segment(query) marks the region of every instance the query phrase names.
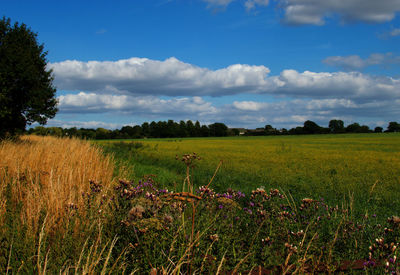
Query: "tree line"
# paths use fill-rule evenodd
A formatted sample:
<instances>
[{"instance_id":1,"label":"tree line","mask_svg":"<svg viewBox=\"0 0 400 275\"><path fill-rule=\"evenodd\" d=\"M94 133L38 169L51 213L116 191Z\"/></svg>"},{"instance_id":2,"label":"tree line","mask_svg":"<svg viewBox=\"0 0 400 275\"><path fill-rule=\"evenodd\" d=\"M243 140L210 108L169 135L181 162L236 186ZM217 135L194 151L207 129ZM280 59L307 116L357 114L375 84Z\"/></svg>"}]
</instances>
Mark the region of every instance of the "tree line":
<instances>
[{"instance_id":1,"label":"tree line","mask_svg":"<svg viewBox=\"0 0 400 275\"><path fill-rule=\"evenodd\" d=\"M328 127L322 127L312 121L308 120L301 126L295 127L288 130L284 128L278 129L268 125L262 128L253 129L235 128L229 128L223 123L218 122L208 125L201 125L197 120L194 124L191 120L185 121L182 120L178 123L172 120L153 122L150 123L146 122L141 125L129 126L124 126L120 129L110 130L103 128L92 129L88 128L75 128L48 127L38 126L27 130L27 134L45 135L49 135L61 137L75 137L87 139L129 139L152 138L174 138L197 137L212 137L235 136L243 135L248 136L283 135L325 134L356 133L365 133L400 132L400 124L396 122L389 122L386 131L381 127L376 127L372 129L365 125L361 125L358 123L353 123L345 126L342 120L330 120Z\"/></svg>"},{"instance_id":2,"label":"tree line","mask_svg":"<svg viewBox=\"0 0 400 275\"><path fill-rule=\"evenodd\" d=\"M218 122L208 125L201 125L197 120L194 124L191 120L185 121L181 121L178 123L172 120L153 122L152 123L145 122L141 125L131 126L124 126L120 129L110 130L103 128L92 129L84 128L77 129L76 127L71 128L49 127L38 126L34 128L30 128L27 132L29 134L46 135L50 135L62 137L66 136L83 138L88 139L127 139L150 138L173 138L177 137L181 138L188 137L219 137L228 136L230 131L224 123L218 123Z\"/></svg>"}]
</instances>

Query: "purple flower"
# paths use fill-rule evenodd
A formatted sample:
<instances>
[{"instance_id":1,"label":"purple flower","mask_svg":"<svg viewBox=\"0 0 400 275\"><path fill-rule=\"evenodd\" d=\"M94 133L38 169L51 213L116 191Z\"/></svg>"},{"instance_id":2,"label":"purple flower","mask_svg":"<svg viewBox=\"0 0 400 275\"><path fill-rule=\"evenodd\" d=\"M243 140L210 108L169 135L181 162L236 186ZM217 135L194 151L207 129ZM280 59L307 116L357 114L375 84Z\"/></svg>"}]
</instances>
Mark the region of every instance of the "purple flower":
<instances>
[{"instance_id":1,"label":"purple flower","mask_svg":"<svg viewBox=\"0 0 400 275\"><path fill-rule=\"evenodd\" d=\"M223 209L223 205L219 205L218 207L219 209Z\"/></svg>"},{"instance_id":2,"label":"purple flower","mask_svg":"<svg viewBox=\"0 0 400 275\"><path fill-rule=\"evenodd\" d=\"M250 206L253 207L254 207L255 204L252 202L250 202Z\"/></svg>"}]
</instances>

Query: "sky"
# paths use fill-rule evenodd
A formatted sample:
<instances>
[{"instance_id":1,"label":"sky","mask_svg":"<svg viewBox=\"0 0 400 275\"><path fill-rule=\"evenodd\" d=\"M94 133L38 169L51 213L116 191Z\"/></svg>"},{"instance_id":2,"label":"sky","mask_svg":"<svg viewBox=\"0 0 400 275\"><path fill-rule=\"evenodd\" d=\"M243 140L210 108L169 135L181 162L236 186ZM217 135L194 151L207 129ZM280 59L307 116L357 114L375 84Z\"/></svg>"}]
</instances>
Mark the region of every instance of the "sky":
<instances>
[{"instance_id":1,"label":"sky","mask_svg":"<svg viewBox=\"0 0 400 275\"><path fill-rule=\"evenodd\" d=\"M96 128L101 127L110 129L162 120L198 120L202 124L222 122L231 127L258 128L269 124L277 128L289 128L302 125L307 119L326 127L331 119L342 119L346 125L356 122L372 127L381 126L385 128L390 121L400 121L400 0L160 0L114 0L58 1L0 0L0 16L10 17L13 22L26 23L38 36L38 40L47 50L48 69L52 69L57 93L59 113L48 122L48 126Z\"/></svg>"}]
</instances>

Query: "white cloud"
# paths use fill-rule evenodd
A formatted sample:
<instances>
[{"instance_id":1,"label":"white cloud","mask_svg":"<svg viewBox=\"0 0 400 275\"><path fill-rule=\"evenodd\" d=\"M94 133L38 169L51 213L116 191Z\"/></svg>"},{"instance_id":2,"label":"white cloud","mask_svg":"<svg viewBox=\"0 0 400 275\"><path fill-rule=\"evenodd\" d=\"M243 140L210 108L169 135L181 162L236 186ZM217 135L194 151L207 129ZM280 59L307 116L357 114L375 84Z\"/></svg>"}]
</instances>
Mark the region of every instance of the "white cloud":
<instances>
[{"instance_id":1,"label":"white cloud","mask_svg":"<svg viewBox=\"0 0 400 275\"><path fill-rule=\"evenodd\" d=\"M79 99L81 103L91 99L90 93L108 95L102 99L121 107L126 106L126 98L114 96L134 96L138 97L151 96L183 96L187 97L200 96L219 96L239 94L269 94L277 96L332 98L344 97L361 100L367 100L373 98L398 98L400 91L400 80L388 77L375 77L355 72L339 72L333 73L287 70L282 71L279 76L268 76L270 71L267 67L236 64L217 70L210 70L179 61L175 58L170 58L164 61L160 61L141 58L133 58L114 62L106 61L101 62L95 61L84 62L78 61L66 61L49 64L55 75L55 84L59 90L80 91L86 91L86 95ZM379 63L379 57L371 55L369 63ZM69 98L62 98L66 103Z\"/></svg>"},{"instance_id":2,"label":"white cloud","mask_svg":"<svg viewBox=\"0 0 400 275\"><path fill-rule=\"evenodd\" d=\"M227 7L230 3L234 1L235 0L202 0L207 3L208 3L208 8L223 8Z\"/></svg>"},{"instance_id":3,"label":"white cloud","mask_svg":"<svg viewBox=\"0 0 400 275\"><path fill-rule=\"evenodd\" d=\"M269 4L269 0L247 0L244 4L247 10L251 10L255 8L256 8L257 5L263 6L267 6Z\"/></svg>"},{"instance_id":4,"label":"white cloud","mask_svg":"<svg viewBox=\"0 0 400 275\"><path fill-rule=\"evenodd\" d=\"M252 128L261 127L267 124L271 124L275 127L284 127L288 128L301 125L305 121L309 119L315 121L321 125L326 126L331 119L342 119L347 123L351 121L358 121L362 118L374 121L392 120L400 115L399 105L400 99L392 100L373 100L361 102L352 99L340 98L316 99L288 99L274 102L260 101L236 101L220 106L216 106L211 102L207 101L200 97L164 99L153 97L143 97L139 98L128 96L114 96L80 93L78 94L70 94L60 98L60 114L64 115L68 113L78 114L93 113L112 115L128 118L135 120L139 119L143 121L174 119L176 121L187 119L211 122L220 121L234 127L245 127ZM95 128L99 127L108 128L119 128L123 125L97 122L83 122L75 121L67 122L51 120L49 125L53 126Z\"/></svg>"},{"instance_id":5,"label":"white cloud","mask_svg":"<svg viewBox=\"0 0 400 275\"><path fill-rule=\"evenodd\" d=\"M52 119L48 121L47 126L50 127L55 127L70 128L74 127L79 128L90 128L94 129L99 128L114 129L118 129L126 125L127 124L115 123L110 123L99 121L65 121L57 119ZM35 124L31 126L35 127Z\"/></svg>"},{"instance_id":6,"label":"white cloud","mask_svg":"<svg viewBox=\"0 0 400 275\"><path fill-rule=\"evenodd\" d=\"M400 10L400 0L276 0L278 7L284 10L284 22L288 24L297 25L311 24L314 25L324 25L326 19L337 15L343 23L361 22L374 23L382 23L390 21L394 19L396 15ZM208 8L219 9L223 9L236 0L203 0L207 5ZM244 5L248 11L254 9L258 6L267 6L270 0L245 0ZM400 31L397 29L392 31L391 35L394 36L400 35Z\"/></svg>"},{"instance_id":7,"label":"white cloud","mask_svg":"<svg viewBox=\"0 0 400 275\"><path fill-rule=\"evenodd\" d=\"M202 0L207 3L208 3L207 7L210 8L218 9L219 8L225 9L228 5L235 1L236 0ZM245 6L247 10L251 10L255 8L257 7L255 6L266 6L269 4L269 0L247 0L244 2L244 6Z\"/></svg>"},{"instance_id":8,"label":"white cloud","mask_svg":"<svg viewBox=\"0 0 400 275\"><path fill-rule=\"evenodd\" d=\"M265 84L265 79L270 70L264 66L254 66L239 64L232 65L222 69L213 71L206 68L201 68L178 60L172 57L163 61L152 60L144 58L132 58L124 60L113 61L94 61L84 62L72 60L49 64L48 67L54 70L55 78L55 83L58 89L67 90L79 90L92 91L106 93L112 92L122 94L151 95L167 95L171 96L188 95L210 95L217 96L221 95L255 91L261 86Z\"/></svg>"},{"instance_id":9,"label":"white cloud","mask_svg":"<svg viewBox=\"0 0 400 275\"><path fill-rule=\"evenodd\" d=\"M400 116L400 80L389 77L379 77L357 72L320 72L285 70L278 75L269 76L269 69L264 66L254 66L238 64L217 70L211 70L184 63L174 58L161 61L137 58L111 62L92 62L66 61L48 65L54 69L56 83L59 90L77 91L59 96L59 107L61 116L73 114L84 114L88 113L119 117L126 117L143 120L187 119L212 122L221 121L231 126L258 127L269 124L279 127L291 127L302 124L305 120L310 119L325 125L331 118L339 118L345 121L356 121L360 118L367 118L371 121L394 120ZM222 105L214 105L211 100L205 100L204 96L219 96L239 94L251 94L261 100L238 100ZM382 64L382 57L372 54L368 59L370 64ZM275 97L274 101L262 100L264 96ZM365 60L356 58L360 63L360 67L364 66Z\"/></svg>"},{"instance_id":10,"label":"white cloud","mask_svg":"<svg viewBox=\"0 0 400 275\"><path fill-rule=\"evenodd\" d=\"M212 114L216 112L216 108L209 102L204 101L201 97L162 99L150 96L140 97L136 97L125 95L114 95L100 94L80 92L81 93L63 95L58 97L59 103L59 108L61 113L93 113L116 112L128 115L130 114L141 115L177 115L197 115L202 116Z\"/></svg>"},{"instance_id":11,"label":"white cloud","mask_svg":"<svg viewBox=\"0 0 400 275\"><path fill-rule=\"evenodd\" d=\"M387 77L374 77L364 74L356 72L339 72L331 73L323 72L319 73L307 71L301 73L294 70L285 70L278 76L269 77L269 81L276 85L265 92L273 94L301 97L322 98L346 98L361 101L375 99L379 99L400 98L400 80Z\"/></svg>"},{"instance_id":12,"label":"white cloud","mask_svg":"<svg viewBox=\"0 0 400 275\"><path fill-rule=\"evenodd\" d=\"M285 15L284 21L289 24L299 25L306 24L322 25L325 23L325 19L334 15L338 15L342 21L346 23L359 21L371 23L381 23L391 21L400 10L400 1L396 0L313 0L280 0L280 6L284 9Z\"/></svg>"},{"instance_id":13,"label":"white cloud","mask_svg":"<svg viewBox=\"0 0 400 275\"><path fill-rule=\"evenodd\" d=\"M400 56L397 56L392 53L387 53L383 54L379 53L373 53L368 58L364 59L357 55L345 56L333 56L326 58L323 62L328 65L338 67L347 70L359 70L369 66L377 65L381 65L385 66L389 65L400 64Z\"/></svg>"},{"instance_id":14,"label":"white cloud","mask_svg":"<svg viewBox=\"0 0 400 275\"><path fill-rule=\"evenodd\" d=\"M234 101L232 106L240 110L247 111L258 111L267 103L263 103L251 101L245 101L237 102L239 101Z\"/></svg>"},{"instance_id":15,"label":"white cloud","mask_svg":"<svg viewBox=\"0 0 400 275\"><path fill-rule=\"evenodd\" d=\"M398 28L399 29L394 29L390 32L390 36L394 36L392 37L396 36L400 36L400 29Z\"/></svg>"},{"instance_id":16,"label":"white cloud","mask_svg":"<svg viewBox=\"0 0 400 275\"><path fill-rule=\"evenodd\" d=\"M389 121L400 115L400 110L396 107L400 100L392 101L374 101L362 103L357 103L356 101L345 99L315 99L309 100L299 99L276 102L236 101L231 105L227 105L219 111L221 115L229 114L227 123L237 127L245 125L251 125L254 127L258 127L270 124L276 127L293 127L301 125L307 120L312 120L326 127L331 119L341 119L348 123L355 121L360 122L360 119L381 122L383 118ZM264 121L264 125L259 122Z\"/></svg>"}]
</instances>

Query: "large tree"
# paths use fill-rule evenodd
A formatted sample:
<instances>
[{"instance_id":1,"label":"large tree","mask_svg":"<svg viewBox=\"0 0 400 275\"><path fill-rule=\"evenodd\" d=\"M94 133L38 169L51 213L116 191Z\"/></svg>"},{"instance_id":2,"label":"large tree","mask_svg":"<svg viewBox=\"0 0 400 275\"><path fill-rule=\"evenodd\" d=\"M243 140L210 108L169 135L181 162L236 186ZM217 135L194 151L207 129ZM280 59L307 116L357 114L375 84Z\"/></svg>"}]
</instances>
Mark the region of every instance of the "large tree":
<instances>
[{"instance_id":1,"label":"large tree","mask_svg":"<svg viewBox=\"0 0 400 275\"><path fill-rule=\"evenodd\" d=\"M57 111L57 101L55 97L56 90L53 84L52 72L46 68L47 62L46 57L47 53L44 49L43 44L38 44L37 39L37 34L33 32L24 24L15 23L13 26L10 19L4 17L0 22L0 138L4 137L8 135L13 135L24 130L27 124L31 124L37 122L42 125L46 123L48 118L53 118Z\"/></svg>"},{"instance_id":2,"label":"large tree","mask_svg":"<svg viewBox=\"0 0 400 275\"><path fill-rule=\"evenodd\" d=\"M319 133L319 132L321 129L321 127L313 121L308 120L304 122L304 124L303 129L305 133L310 134L314 134Z\"/></svg>"},{"instance_id":3,"label":"large tree","mask_svg":"<svg viewBox=\"0 0 400 275\"><path fill-rule=\"evenodd\" d=\"M345 131L344 122L342 120L338 120L334 119L329 122L329 126L330 132L335 133L344 133Z\"/></svg>"}]
</instances>

